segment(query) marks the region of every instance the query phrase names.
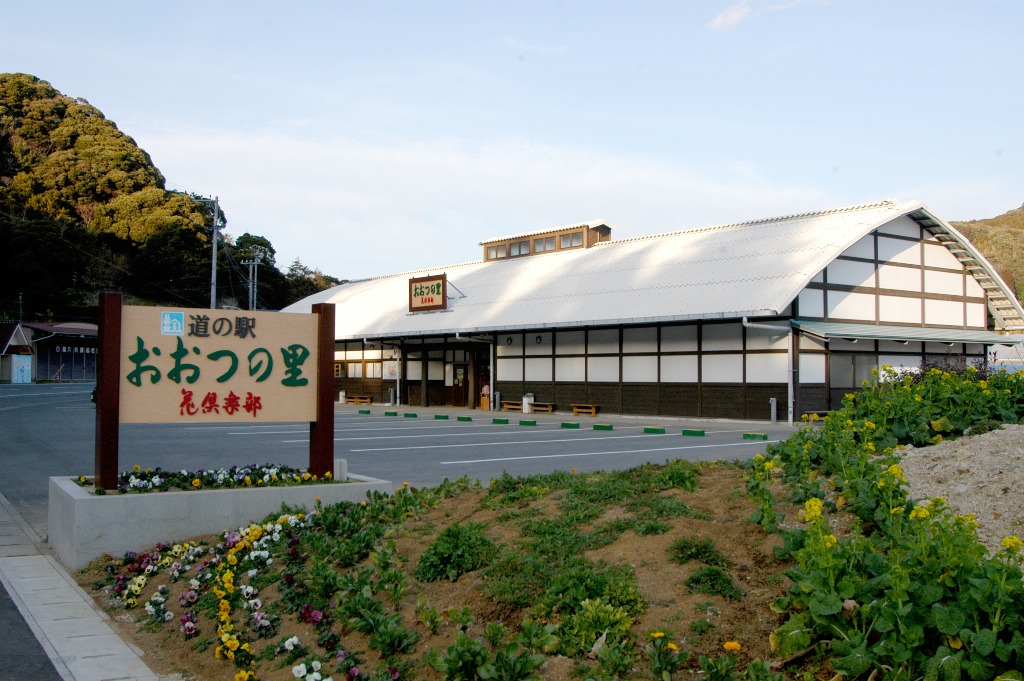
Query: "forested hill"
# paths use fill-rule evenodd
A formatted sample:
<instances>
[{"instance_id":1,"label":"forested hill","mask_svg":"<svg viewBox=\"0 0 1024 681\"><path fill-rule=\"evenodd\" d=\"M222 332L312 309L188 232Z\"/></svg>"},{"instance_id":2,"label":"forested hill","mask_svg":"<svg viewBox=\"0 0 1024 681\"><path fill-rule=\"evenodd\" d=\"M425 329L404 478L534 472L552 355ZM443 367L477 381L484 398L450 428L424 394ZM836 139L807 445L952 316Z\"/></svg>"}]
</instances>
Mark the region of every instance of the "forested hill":
<instances>
[{"instance_id":1,"label":"forested hill","mask_svg":"<svg viewBox=\"0 0 1024 681\"><path fill-rule=\"evenodd\" d=\"M93 318L99 291L120 290L133 302L207 308L210 301L210 270L213 206L202 198L165 189L165 179L146 152L86 100L63 95L45 81L27 74L0 74L0 319L44 320L65 321ZM302 297L337 283L337 279L307 268L297 259L283 274L277 267L274 248L266 238L246 233L236 238L224 231L227 221L221 210L218 230L226 237L218 256L218 304L248 307L248 270L241 261L259 259L257 308L278 309Z\"/></svg>"},{"instance_id":2,"label":"forested hill","mask_svg":"<svg viewBox=\"0 0 1024 681\"><path fill-rule=\"evenodd\" d=\"M951 223L955 228L963 233L982 253L992 264L1007 284L1015 293L1018 299L1024 302L1024 205L993 218Z\"/></svg>"}]
</instances>

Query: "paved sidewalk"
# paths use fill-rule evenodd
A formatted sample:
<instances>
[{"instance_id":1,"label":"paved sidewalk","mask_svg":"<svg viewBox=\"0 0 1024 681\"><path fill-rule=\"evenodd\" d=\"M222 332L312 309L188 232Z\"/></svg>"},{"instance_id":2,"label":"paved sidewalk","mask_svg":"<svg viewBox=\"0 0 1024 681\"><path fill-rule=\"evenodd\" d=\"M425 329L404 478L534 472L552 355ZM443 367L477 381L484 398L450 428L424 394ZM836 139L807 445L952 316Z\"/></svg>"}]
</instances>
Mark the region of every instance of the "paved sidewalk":
<instances>
[{"instance_id":1,"label":"paved sidewalk","mask_svg":"<svg viewBox=\"0 0 1024 681\"><path fill-rule=\"evenodd\" d=\"M109 626L110 618L96 607L90 598L50 553L44 541L22 519L4 497L0 494L0 580L5 594L0 594L0 612L5 616L4 635L0 637L0 681L19 679L78 681L157 681L158 677L151 672L135 650L119 638Z\"/></svg>"}]
</instances>

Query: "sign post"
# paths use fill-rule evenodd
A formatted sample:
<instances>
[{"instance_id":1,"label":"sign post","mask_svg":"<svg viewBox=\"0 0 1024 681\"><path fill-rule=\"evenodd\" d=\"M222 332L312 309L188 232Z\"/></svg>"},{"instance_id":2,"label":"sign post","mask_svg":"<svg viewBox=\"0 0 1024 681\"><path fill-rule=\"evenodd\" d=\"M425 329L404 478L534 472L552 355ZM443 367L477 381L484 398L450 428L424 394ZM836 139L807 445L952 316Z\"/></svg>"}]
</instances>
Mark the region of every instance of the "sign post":
<instances>
[{"instance_id":1,"label":"sign post","mask_svg":"<svg viewBox=\"0 0 1024 681\"><path fill-rule=\"evenodd\" d=\"M119 424L124 423L174 423L264 421L308 421L311 425L309 472L320 477L333 469L333 395L334 305L318 304L312 314L123 306L120 294L104 293L101 302L99 335L96 450L96 486L109 490L117 486Z\"/></svg>"}]
</instances>

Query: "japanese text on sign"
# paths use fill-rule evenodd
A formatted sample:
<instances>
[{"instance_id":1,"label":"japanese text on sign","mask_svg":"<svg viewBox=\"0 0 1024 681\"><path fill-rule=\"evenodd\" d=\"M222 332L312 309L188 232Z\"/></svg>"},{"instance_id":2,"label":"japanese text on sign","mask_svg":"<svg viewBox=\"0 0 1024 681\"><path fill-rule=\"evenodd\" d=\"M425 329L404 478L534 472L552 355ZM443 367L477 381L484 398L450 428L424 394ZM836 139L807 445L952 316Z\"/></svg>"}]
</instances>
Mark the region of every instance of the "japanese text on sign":
<instances>
[{"instance_id":1,"label":"japanese text on sign","mask_svg":"<svg viewBox=\"0 0 1024 681\"><path fill-rule=\"evenodd\" d=\"M445 274L434 276L409 279L409 312L414 312L447 309L447 280Z\"/></svg>"},{"instance_id":2,"label":"japanese text on sign","mask_svg":"<svg viewBox=\"0 0 1024 681\"><path fill-rule=\"evenodd\" d=\"M208 310L165 310L127 306L123 308L121 344L121 422L218 421L257 418L282 421L315 420L317 338L314 315L250 312L239 315L227 315Z\"/></svg>"}]
</instances>

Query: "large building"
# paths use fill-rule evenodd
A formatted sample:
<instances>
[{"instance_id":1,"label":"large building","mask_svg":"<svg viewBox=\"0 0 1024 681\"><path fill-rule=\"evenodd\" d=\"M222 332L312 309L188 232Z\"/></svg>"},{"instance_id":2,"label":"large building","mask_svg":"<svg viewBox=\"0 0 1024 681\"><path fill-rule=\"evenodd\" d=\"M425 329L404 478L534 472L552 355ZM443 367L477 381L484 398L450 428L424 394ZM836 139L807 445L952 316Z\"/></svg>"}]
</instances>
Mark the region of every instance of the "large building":
<instances>
[{"instance_id":1,"label":"large building","mask_svg":"<svg viewBox=\"0 0 1024 681\"><path fill-rule=\"evenodd\" d=\"M831 409L882 364L913 371L926 364L984 364L988 347L1006 339L1001 334L1024 331L1024 309L984 257L956 230L919 202L888 202L614 241L609 224L596 221L483 241L481 261L348 282L295 303L285 311L303 312L319 301L336 304L336 387L347 393L411 405L475 406L484 383L507 400L528 395L566 411L574 403L596 404L606 412L728 418L768 419L776 406L778 418Z\"/></svg>"}]
</instances>

